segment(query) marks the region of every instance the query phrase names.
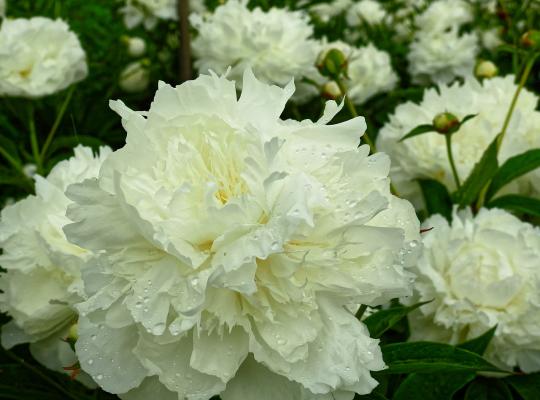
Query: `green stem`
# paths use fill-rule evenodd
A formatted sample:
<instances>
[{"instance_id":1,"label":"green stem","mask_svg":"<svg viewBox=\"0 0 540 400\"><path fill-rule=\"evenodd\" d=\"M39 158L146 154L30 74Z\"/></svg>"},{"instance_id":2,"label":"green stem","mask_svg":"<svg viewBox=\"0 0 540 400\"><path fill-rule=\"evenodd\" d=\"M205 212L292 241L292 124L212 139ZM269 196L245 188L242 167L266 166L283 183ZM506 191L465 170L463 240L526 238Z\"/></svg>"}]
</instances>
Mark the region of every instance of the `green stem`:
<instances>
[{"instance_id":1,"label":"green stem","mask_svg":"<svg viewBox=\"0 0 540 400\"><path fill-rule=\"evenodd\" d=\"M47 151L56 133L69 104L71 99L74 92L74 85L69 90L62 104L58 113L51 129L48 134L45 142L41 150L40 157L41 161L45 158Z\"/></svg>"},{"instance_id":2,"label":"green stem","mask_svg":"<svg viewBox=\"0 0 540 400\"><path fill-rule=\"evenodd\" d=\"M38 141L37 137L36 126L35 128L34 110L32 105L30 102L29 111L29 121L30 139L32 152L37 169L38 173L42 174L43 173Z\"/></svg>"},{"instance_id":3,"label":"green stem","mask_svg":"<svg viewBox=\"0 0 540 400\"><path fill-rule=\"evenodd\" d=\"M368 306L364 304L362 304L359 309L355 315L356 318L360 321L361 321L363 315L367 309Z\"/></svg>"},{"instance_id":4,"label":"green stem","mask_svg":"<svg viewBox=\"0 0 540 400\"><path fill-rule=\"evenodd\" d=\"M529 76L538 54L534 54L528 61L525 67L519 83L518 87L515 92L508 111L505 118L501 132L498 139L497 147L497 151L501 149L502 142L507 131L509 124L520 94Z\"/></svg>"},{"instance_id":5,"label":"green stem","mask_svg":"<svg viewBox=\"0 0 540 400\"><path fill-rule=\"evenodd\" d=\"M454 179L458 190L460 189L461 185L458 173L456 168L452 150L451 141L451 134L446 134L445 136L446 142L446 146L448 158L450 163Z\"/></svg>"},{"instance_id":6,"label":"green stem","mask_svg":"<svg viewBox=\"0 0 540 400\"><path fill-rule=\"evenodd\" d=\"M336 77L335 80L342 93L345 103L352 117L355 118L359 116L359 115L353 103L347 94L347 89L342 80L338 77ZM369 146L372 154L376 153L377 151L376 147L374 143L371 139L366 131L362 137L362 138Z\"/></svg>"},{"instance_id":7,"label":"green stem","mask_svg":"<svg viewBox=\"0 0 540 400\"><path fill-rule=\"evenodd\" d=\"M29 364L23 359L9 351L4 349L5 354L10 358L18 363L22 366L28 369L35 374L54 387L69 398L75 400L80 400L71 393L65 389L58 383L53 380L37 368Z\"/></svg>"}]
</instances>

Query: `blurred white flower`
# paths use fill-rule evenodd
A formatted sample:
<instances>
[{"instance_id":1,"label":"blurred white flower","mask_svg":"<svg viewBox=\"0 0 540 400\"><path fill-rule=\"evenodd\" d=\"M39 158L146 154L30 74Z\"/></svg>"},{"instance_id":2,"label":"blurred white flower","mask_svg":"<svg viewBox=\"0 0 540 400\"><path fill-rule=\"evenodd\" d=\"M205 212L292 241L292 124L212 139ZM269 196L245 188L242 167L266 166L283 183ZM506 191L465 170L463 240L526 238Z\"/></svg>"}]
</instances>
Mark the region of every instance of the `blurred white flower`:
<instances>
[{"instance_id":1,"label":"blurred white flower","mask_svg":"<svg viewBox=\"0 0 540 400\"><path fill-rule=\"evenodd\" d=\"M409 71L415 83L427 83L431 81L437 83L449 83L457 77L466 77L472 75L478 51L478 40L476 34L471 33L459 35L456 27L448 32L440 33L433 33L429 31L420 30L416 33L408 54L407 59L409 63Z\"/></svg>"},{"instance_id":2,"label":"blurred white flower","mask_svg":"<svg viewBox=\"0 0 540 400\"><path fill-rule=\"evenodd\" d=\"M347 88L348 95L355 104L362 104L375 95L393 90L398 82L398 78L392 67L389 54L384 51L377 49L374 45L370 43L366 46L358 48L349 45L343 42L338 41L327 44L323 46L323 51L336 48L342 51L348 58L348 79L344 77L344 83Z\"/></svg>"},{"instance_id":3,"label":"blurred white flower","mask_svg":"<svg viewBox=\"0 0 540 400\"><path fill-rule=\"evenodd\" d=\"M352 0L332 0L334 1L317 3L309 7L310 13L314 15L323 22L326 23L330 21L333 18L344 12L350 8L354 4Z\"/></svg>"},{"instance_id":4,"label":"blurred white flower","mask_svg":"<svg viewBox=\"0 0 540 400\"><path fill-rule=\"evenodd\" d=\"M139 37L130 37L124 36L122 39L126 46L128 54L132 57L140 57L145 54L146 50L146 44L145 40Z\"/></svg>"},{"instance_id":5,"label":"blurred white flower","mask_svg":"<svg viewBox=\"0 0 540 400\"><path fill-rule=\"evenodd\" d=\"M313 34L313 28L309 23L309 18L301 12L294 12L283 9L273 8L266 13L259 8L250 11L244 1L230 0L215 10L214 14L203 16L191 14L191 23L198 31L198 35L194 39L192 45L196 59L195 64L201 74L211 70L217 73L224 73L231 68L227 75L241 86L243 71L250 66L257 77L265 82L284 86L294 77L298 88L293 100L302 101L318 94L318 90L307 83L302 83L300 78L318 74L314 65L319 51L319 43L311 38Z\"/></svg>"},{"instance_id":6,"label":"blurred white flower","mask_svg":"<svg viewBox=\"0 0 540 400\"><path fill-rule=\"evenodd\" d=\"M129 63L121 72L119 79L119 85L122 90L129 93L136 93L144 91L147 89L150 82L150 75L148 67L149 60L140 60Z\"/></svg>"},{"instance_id":7,"label":"blurred white flower","mask_svg":"<svg viewBox=\"0 0 540 400\"><path fill-rule=\"evenodd\" d=\"M2 23L0 30L0 96L11 96L35 98L55 93L85 78L88 72L85 53L76 35L70 31L68 25L62 20L53 20L42 17L34 17L30 19L5 19Z\"/></svg>"},{"instance_id":8,"label":"blurred white flower","mask_svg":"<svg viewBox=\"0 0 540 400\"><path fill-rule=\"evenodd\" d=\"M427 9L415 17L415 24L422 31L434 33L436 32L441 33L451 28L462 25L473 20L472 6L464 0L438 0L431 3Z\"/></svg>"},{"instance_id":9,"label":"blurred white flower","mask_svg":"<svg viewBox=\"0 0 540 400\"><path fill-rule=\"evenodd\" d=\"M23 174L28 177L32 179L35 175L37 171L37 167L36 164L30 163L29 164L25 164L22 169Z\"/></svg>"},{"instance_id":10,"label":"blurred white flower","mask_svg":"<svg viewBox=\"0 0 540 400\"><path fill-rule=\"evenodd\" d=\"M369 372L385 368L377 340L369 338L366 327L343 307L351 303L376 305L410 292L410 275L405 269L416 261L420 228L411 204L389 194L389 158L383 154L368 155L369 147L357 145L366 126L363 117L327 126L340 107L330 101L319 122L284 120L279 118L295 86L291 83L283 88L259 82L248 68L244 76L242 94L238 100L235 83L223 77L202 75L175 88L161 84L149 111L135 113L118 100L110 104L121 116L127 132L127 145L110 156L103 166L99 178L69 187L68 196L77 203L67 211L74 223L64 228L69 240L101 253L100 259L82 271L88 299L80 304L79 337L76 346L81 366L106 390L127 399L140 399L152 392L176 398L208 399L220 392L223 399L285 398L352 399L355 393L369 393L377 383Z\"/></svg>"},{"instance_id":11,"label":"blurred white flower","mask_svg":"<svg viewBox=\"0 0 540 400\"><path fill-rule=\"evenodd\" d=\"M497 364L510 369L517 365L526 372L540 371L540 229L521 221L505 211L496 209L481 209L476 217L468 210L454 213L451 226L442 216L436 215L424 222L423 227L434 228L424 235L424 252L417 266L417 279L415 284L416 300L433 302L423 306L416 312L410 315L411 331L411 340L433 340L456 344L478 336L497 325L496 333L486 353L487 358Z\"/></svg>"},{"instance_id":12,"label":"blurred white flower","mask_svg":"<svg viewBox=\"0 0 540 400\"><path fill-rule=\"evenodd\" d=\"M482 45L488 50L493 50L504 43L500 37L499 29L493 27L493 29L482 31L480 33L480 37Z\"/></svg>"},{"instance_id":13,"label":"blurred white flower","mask_svg":"<svg viewBox=\"0 0 540 400\"><path fill-rule=\"evenodd\" d=\"M128 29L134 28L143 23L144 27L150 30L154 28L159 20L177 20L177 0L125 0L125 5L119 10L123 15L124 23Z\"/></svg>"},{"instance_id":14,"label":"blurred white flower","mask_svg":"<svg viewBox=\"0 0 540 400\"><path fill-rule=\"evenodd\" d=\"M364 23L371 25L381 24L384 20L387 14L383 7L376 0L362 0L347 7L346 20L349 26L356 27Z\"/></svg>"},{"instance_id":15,"label":"blurred white flower","mask_svg":"<svg viewBox=\"0 0 540 400\"><path fill-rule=\"evenodd\" d=\"M465 124L452 137L452 146L458 173L462 180L467 177L490 143L501 130L509 107L517 86L514 82L514 76L488 78L481 83L473 78L467 79L464 84L440 85L438 90L430 89L425 91L423 101L419 104L409 102L398 106L386 125L381 129L377 142L378 149L389 154L393 161L391 177L399 193L412 200L417 205L421 204L420 191L415 179L422 178L429 178L438 180L454 191L455 185L446 152L445 136L432 132L397 143L400 139L418 125L430 123L437 114L447 111L461 119L467 115L479 114ZM527 90L523 90L516 105L508 130L499 154L499 164L510 157L540 146L540 136L537 131L540 124L540 112L536 111L538 97ZM519 184L513 184L512 191L526 194L530 193L530 179L527 175Z\"/></svg>"},{"instance_id":16,"label":"blurred white flower","mask_svg":"<svg viewBox=\"0 0 540 400\"><path fill-rule=\"evenodd\" d=\"M36 175L36 193L7 207L2 210L0 224L0 243L3 253L0 257L0 265L8 271L0 275L0 310L6 313L14 319L2 327L2 347L9 348L19 343L32 342L31 350L39 361L51 368L62 370L76 361L75 356L67 344L60 340L78 318L72 304L81 300L82 290L82 282L80 276L80 267L90 257L91 253L66 241L62 227L69 221L65 215L69 200L65 197L64 192L67 186L97 176L102 161L112 151L108 148L102 148L99 155L94 157L90 148L77 146L73 157L57 164L46 178Z\"/></svg>"},{"instance_id":17,"label":"blurred white flower","mask_svg":"<svg viewBox=\"0 0 540 400\"><path fill-rule=\"evenodd\" d=\"M0 18L5 16L6 14L6 9L7 7L6 0L0 0Z\"/></svg>"}]
</instances>

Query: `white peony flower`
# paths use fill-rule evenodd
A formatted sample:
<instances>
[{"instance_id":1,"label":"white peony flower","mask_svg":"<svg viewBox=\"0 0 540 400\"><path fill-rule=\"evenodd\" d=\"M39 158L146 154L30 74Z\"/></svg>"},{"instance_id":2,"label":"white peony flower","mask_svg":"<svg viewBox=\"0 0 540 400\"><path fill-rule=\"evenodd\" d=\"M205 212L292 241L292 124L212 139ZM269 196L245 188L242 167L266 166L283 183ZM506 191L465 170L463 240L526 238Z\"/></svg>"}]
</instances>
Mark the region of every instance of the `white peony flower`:
<instances>
[{"instance_id":1,"label":"white peony flower","mask_svg":"<svg viewBox=\"0 0 540 400\"><path fill-rule=\"evenodd\" d=\"M60 340L77 318L77 314L73 307L74 303L80 301L83 293L80 275L80 266L91 257L91 253L66 241L62 228L69 220L65 215L69 201L63 193L68 185L90 178L96 177L103 159L112 151L108 148L102 148L98 156L94 157L90 148L77 146L74 157L57 164L46 178L36 175L36 193L3 209L1 214L0 229L0 243L3 253L0 257L0 266L8 271L0 275L0 310L11 316L13 320L2 327L2 347L9 348L19 343L32 342L31 350L39 361L54 369L60 369L72 365L77 359L67 344Z\"/></svg>"},{"instance_id":2,"label":"white peony flower","mask_svg":"<svg viewBox=\"0 0 540 400\"><path fill-rule=\"evenodd\" d=\"M458 77L471 76L476 60L476 56L479 50L478 45L478 38L476 33L459 34L460 25L471 21L473 17L470 4L462 0L440 0L433 3L422 13L415 18L415 24L419 29L414 35L407 58L409 63L409 70L414 82L423 84L431 82L440 83L448 83Z\"/></svg>"},{"instance_id":3,"label":"white peony flower","mask_svg":"<svg viewBox=\"0 0 540 400\"><path fill-rule=\"evenodd\" d=\"M150 81L150 75L148 67L149 60L143 60L141 61L135 61L130 63L121 71L119 79L119 85L122 90L129 93L136 93L144 91L148 88Z\"/></svg>"},{"instance_id":4,"label":"white peony flower","mask_svg":"<svg viewBox=\"0 0 540 400\"><path fill-rule=\"evenodd\" d=\"M347 94L355 104L363 104L372 97L377 94L387 92L395 88L399 78L392 68L390 57L388 53L378 49L371 43L366 46L358 48L353 47L341 41L336 41L323 46L323 51L336 48L342 51L348 58L348 79L344 79L345 86L347 87Z\"/></svg>"},{"instance_id":5,"label":"white peony flower","mask_svg":"<svg viewBox=\"0 0 540 400\"><path fill-rule=\"evenodd\" d=\"M467 79L464 84L440 85L438 90L430 89L425 91L423 101L419 104L409 102L398 106L378 135L377 146L379 150L388 153L393 161L391 177L399 193L417 204L421 204L419 187L415 181L419 178L428 178L440 181L447 187L454 191L455 186L446 150L445 139L443 135L432 132L397 143L400 139L417 126L423 124L430 124L437 114L447 111L461 119L467 115L479 114L464 124L452 137L452 147L458 173L462 180L466 179L488 146L500 131L516 89L513 76L505 76L485 80L481 83L473 78ZM540 146L540 137L537 132L540 121L540 112L536 111L538 96L526 90L522 90L499 153L499 163L501 164L510 157ZM514 192L530 193L529 177L524 177L519 187L512 188Z\"/></svg>"},{"instance_id":6,"label":"white peony flower","mask_svg":"<svg viewBox=\"0 0 540 400\"><path fill-rule=\"evenodd\" d=\"M386 12L379 2L372 0L361 0L347 8L346 20L349 26L356 27L364 23L371 25L381 24L387 16Z\"/></svg>"},{"instance_id":7,"label":"white peony flower","mask_svg":"<svg viewBox=\"0 0 540 400\"><path fill-rule=\"evenodd\" d=\"M493 50L504 43L500 36L500 31L496 28L495 28L479 32L482 45L488 50L492 51Z\"/></svg>"},{"instance_id":8,"label":"white peony flower","mask_svg":"<svg viewBox=\"0 0 540 400\"><path fill-rule=\"evenodd\" d=\"M422 301L434 300L410 316L411 330L411 340L433 340L456 344L476 337L497 325L495 336L485 355L497 364L510 369L516 366L527 372L540 371L540 229L521 221L505 211L496 209L481 209L476 217L469 211L454 212L452 225L439 215L432 216L422 225L433 229L424 235L424 252L417 266L416 299Z\"/></svg>"},{"instance_id":9,"label":"white peony flower","mask_svg":"<svg viewBox=\"0 0 540 400\"><path fill-rule=\"evenodd\" d=\"M298 82L303 77L317 76L315 65L320 45L312 39L313 27L309 25L309 18L301 12L294 12L283 9L272 8L267 13L258 8L249 11L245 1L231 0L216 9L214 13L205 17L192 14L191 19L192 25L200 32L193 42L193 52L196 58L195 65L202 74L211 70L223 74L231 67L228 76L241 84L243 71L247 67L252 68L256 76L266 82L284 86L294 77ZM318 94L317 89L308 84L299 84L299 90L295 95L294 101L303 101Z\"/></svg>"},{"instance_id":10,"label":"white peony flower","mask_svg":"<svg viewBox=\"0 0 540 400\"><path fill-rule=\"evenodd\" d=\"M292 82L284 89L259 82L248 68L244 76L242 94L238 100L235 83L223 77L202 75L175 88L161 83L149 112L134 112L119 101L110 104L122 117L127 133L127 145L110 156L103 166L99 178L69 187L67 195L77 203L67 213L75 223L64 227L70 241L101 253L101 259L82 271L88 299L80 305L79 336L76 347L81 366L107 391L120 394L123 399L140 399L152 392L172 398L208 399L219 392L224 400L289 398L294 399L353 399L354 392L369 393L377 383L369 374L384 367L377 340L370 339L366 328L344 306L352 303L376 305L410 291L410 274L404 269L415 261L420 229L411 204L389 194L389 158L383 154L368 155L368 146L358 147L359 138L366 126L362 117L336 125L326 125L341 108L331 101L319 122L283 120L279 117L294 89Z\"/></svg>"},{"instance_id":11,"label":"white peony flower","mask_svg":"<svg viewBox=\"0 0 540 400\"><path fill-rule=\"evenodd\" d=\"M42 17L34 17L30 19L7 19L3 21L0 30L0 96L13 96L34 98L52 94L62 90L86 77L88 72L85 53L76 35L70 31L68 25L62 20L53 20Z\"/></svg>"}]
</instances>

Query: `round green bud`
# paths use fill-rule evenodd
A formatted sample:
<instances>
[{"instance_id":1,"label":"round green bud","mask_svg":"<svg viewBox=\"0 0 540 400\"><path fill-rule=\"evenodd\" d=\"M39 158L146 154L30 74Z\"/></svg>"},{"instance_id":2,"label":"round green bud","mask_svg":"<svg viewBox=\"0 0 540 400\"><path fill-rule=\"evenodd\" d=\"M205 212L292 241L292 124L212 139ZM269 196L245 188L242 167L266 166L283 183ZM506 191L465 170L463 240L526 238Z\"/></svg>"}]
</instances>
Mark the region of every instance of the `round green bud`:
<instances>
[{"instance_id":1,"label":"round green bud","mask_svg":"<svg viewBox=\"0 0 540 400\"><path fill-rule=\"evenodd\" d=\"M435 129L438 133L445 134L452 133L455 128L460 125L459 119L454 115L448 112L444 112L436 115L433 120L433 125Z\"/></svg>"},{"instance_id":2,"label":"round green bud","mask_svg":"<svg viewBox=\"0 0 540 400\"><path fill-rule=\"evenodd\" d=\"M347 70L348 63L346 55L340 50L335 48L330 49L320 53L316 65L321 75L328 77L338 77L343 74L346 74Z\"/></svg>"}]
</instances>

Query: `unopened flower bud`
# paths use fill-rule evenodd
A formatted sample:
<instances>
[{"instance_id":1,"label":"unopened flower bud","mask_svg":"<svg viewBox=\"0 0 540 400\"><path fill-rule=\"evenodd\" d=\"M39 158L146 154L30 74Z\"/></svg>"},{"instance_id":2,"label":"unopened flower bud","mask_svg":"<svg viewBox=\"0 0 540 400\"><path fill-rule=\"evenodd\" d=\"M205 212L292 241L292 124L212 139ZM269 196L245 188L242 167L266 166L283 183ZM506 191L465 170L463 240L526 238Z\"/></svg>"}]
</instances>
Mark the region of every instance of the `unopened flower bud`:
<instances>
[{"instance_id":1,"label":"unopened flower bud","mask_svg":"<svg viewBox=\"0 0 540 400\"><path fill-rule=\"evenodd\" d=\"M146 53L146 42L142 38L138 37L132 37L122 36L122 41L126 44L128 54L133 57L139 57Z\"/></svg>"},{"instance_id":2,"label":"unopened flower bud","mask_svg":"<svg viewBox=\"0 0 540 400\"><path fill-rule=\"evenodd\" d=\"M69 341L76 342L78 338L78 323L74 323L70 328L66 339Z\"/></svg>"},{"instance_id":3,"label":"unopened flower bud","mask_svg":"<svg viewBox=\"0 0 540 400\"><path fill-rule=\"evenodd\" d=\"M340 50L335 48L330 49L320 53L316 65L320 72L323 76L332 77L337 77L342 74L346 74L347 70L348 63L346 55Z\"/></svg>"},{"instance_id":4,"label":"unopened flower bud","mask_svg":"<svg viewBox=\"0 0 540 400\"><path fill-rule=\"evenodd\" d=\"M491 61L487 60L481 60L476 64L475 71L475 76L478 78L491 78L497 75L498 73L498 69L496 65Z\"/></svg>"},{"instance_id":5,"label":"unopened flower bud","mask_svg":"<svg viewBox=\"0 0 540 400\"><path fill-rule=\"evenodd\" d=\"M450 132L459 125L459 119L454 115L445 111L444 113L437 114L433 120L433 125L436 131L442 134L446 134Z\"/></svg>"},{"instance_id":6,"label":"unopened flower bud","mask_svg":"<svg viewBox=\"0 0 540 400\"><path fill-rule=\"evenodd\" d=\"M329 81L323 85L321 90L321 94L323 98L331 100L335 100L341 97L343 94L340 88L336 82L334 81Z\"/></svg>"},{"instance_id":7,"label":"unopened flower bud","mask_svg":"<svg viewBox=\"0 0 540 400\"><path fill-rule=\"evenodd\" d=\"M144 91L148 86L150 78L148 69L149 61L147 60L141 60L128 64L120 74L119 83L120 88L126 92L131 93L135 93Z\"/></svg>"},{"instance_id":8,"label":"unopened flower bud","mask_svg":"<svg viewBox=\"0 0 540 400\"><path fill-rule=\"evenodd\" d=\"M37 167L35 164L31 164L31 163L23 166L22 170L25 176L29 177L27 178L32 178L36 175L37 171Z\"/></svg>"},{"instance_id":9,"label":"unopened flower bud","mask_svg":"<svg viewBox=\"0 0 540 400\"><path fill-rule=\"evenodd\" d=\"M522 35L521 40L521 45L526 48L540 48L540 31L534 30L530 30Z\"/></svg>"}]
</instances>

